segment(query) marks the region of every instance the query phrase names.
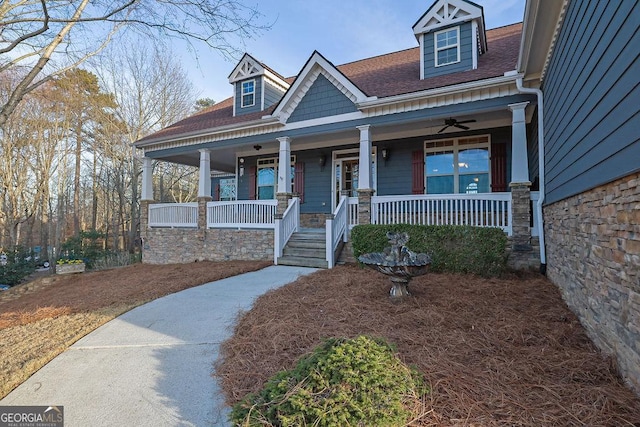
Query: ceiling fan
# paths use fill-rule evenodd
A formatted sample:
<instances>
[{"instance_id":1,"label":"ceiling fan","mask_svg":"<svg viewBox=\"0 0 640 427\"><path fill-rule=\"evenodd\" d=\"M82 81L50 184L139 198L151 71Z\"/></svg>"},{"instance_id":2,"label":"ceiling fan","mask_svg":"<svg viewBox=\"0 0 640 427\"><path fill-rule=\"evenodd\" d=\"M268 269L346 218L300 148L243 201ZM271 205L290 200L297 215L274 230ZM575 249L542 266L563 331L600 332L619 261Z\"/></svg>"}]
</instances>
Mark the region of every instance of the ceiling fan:
<instances>
[{"instance_id":1,"label":"ceiling fan","mask_svg":"<svg viewBox=\"0 0 640 427\"><path fill-rule=\"evenodd\" d=\"M440 133L444 132L447 128L452 127L454 127L465 130L469 130L470 128L468 126L464 126L463 124L476 122L476 120L474 119L459 121L454 118L444 119L445 126L437 133Z\"/></svg>"}]
</instances>

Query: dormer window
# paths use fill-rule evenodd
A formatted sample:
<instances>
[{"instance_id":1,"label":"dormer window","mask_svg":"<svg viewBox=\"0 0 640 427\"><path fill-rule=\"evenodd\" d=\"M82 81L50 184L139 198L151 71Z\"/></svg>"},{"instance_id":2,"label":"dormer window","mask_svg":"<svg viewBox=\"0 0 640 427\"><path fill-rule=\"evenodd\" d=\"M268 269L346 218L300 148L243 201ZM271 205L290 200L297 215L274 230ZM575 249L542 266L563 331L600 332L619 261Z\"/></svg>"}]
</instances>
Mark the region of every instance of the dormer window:
<instances>
[{"instance_id":1,"label":"dormer window","mask_svg":"<svg viewBox=\"0 0 640 427\"><path fill-rule=\"evenodd\" d=\"M460 62L460 26L437 32L436 31L434 39L435 63L436 67Z\"/></svg>"},{"instance_id":2,"label":"dormer window","mask_svg":"<svg viewBox=\"0 0 640 427\"><path fill-rule=\"evenodd\" d=\"M243 82L242 83L242 87L241 106L242 108L251 106L255 105L255 79Z\"/></svg>"}]
</instances>

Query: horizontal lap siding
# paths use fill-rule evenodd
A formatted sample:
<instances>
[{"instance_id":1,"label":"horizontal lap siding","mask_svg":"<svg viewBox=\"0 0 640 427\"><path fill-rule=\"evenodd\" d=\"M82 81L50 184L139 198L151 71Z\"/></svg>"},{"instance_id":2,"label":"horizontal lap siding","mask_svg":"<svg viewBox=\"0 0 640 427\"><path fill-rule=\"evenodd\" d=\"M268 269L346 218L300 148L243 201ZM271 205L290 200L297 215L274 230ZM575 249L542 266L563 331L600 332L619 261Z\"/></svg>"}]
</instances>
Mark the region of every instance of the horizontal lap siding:
<instances>
[{"instance_id":1,"label":"horizontal lap siding","mask_svg":"<svg viewBox=\"0 0 640 427\"><path fill-rule=\"evenodd\" d=\"M287 122L294 122L319 118L358 111L353 102L348 98L325 77L321 74L317 78L297 106L289 118Z\"/></svg>"},{"instance_id":2,"label":"horizontal lap siding","mask_svg":"<svg viewBox=\"0 0 640 427\"><path fill-rule=\"evenodd\" d=\"M329 213L332 211L331 206L331 151L329 149L318 151L312 150L306 151L292 152L296 157L296 161L304 163L304 202L300 206L301 213ZM325 165L321 168L319 164L319 159L322 152L326 157Z\"/></svg>"},{"instance_id":3,"label":"horizontal lap siding","mask_svg":"<svg viewBox=\"0 0 640 427\"><path fill-rule=\"evenodd\" d=\"M434 32L425 34L424 37L424 54L425 78L433 77L472 69L473 65L472 54L473 43L472 26L471 21L460 25L460 62L443 66L435 67L434 46Z\"/></svg>"},{"instance_id":4,"label":"horizontal lap siding","mask_svg":"<svg viewBox=\"0 0 640 427\"><path fill-rule=\"evenodd\" d=\"M242 90L242 81L235 83L235 115L237 116L250 113L257 112L262 110L261 102L262 92L262 85L263 79L259 75L258 77L247 79L243 81L255 80L255 103L253 106L241 108Z\"/></svg>"},{"instance_id":5,"label":"horizontal lap siding","mask_svg":"<svg viewBox=\"0 0 640 427\"><path fill-rule=\"evenodd\" d=\"M264 100L265 104L264 107L265 109L274 104L278 102L284 96L284 92L280 90L275 86L269 80L265 80L264 87L265 95Z\"/></svg>"},{"instance_id":6,"label":"horizontal lap siding","mask_svg":"<svg viewBox=\"0 0 640 427\"><path fill-rule=\"evenodd\" d=\"M544 83L545 103L546 202L551 203L582 192L640 170L640 135L638 131L640 124L640 64L637 59L640 54L640 36L636 19L640 14L640 5L633 1L608 1L585 0L570 2L567 12Z\"/></svg>"}]
</instances>

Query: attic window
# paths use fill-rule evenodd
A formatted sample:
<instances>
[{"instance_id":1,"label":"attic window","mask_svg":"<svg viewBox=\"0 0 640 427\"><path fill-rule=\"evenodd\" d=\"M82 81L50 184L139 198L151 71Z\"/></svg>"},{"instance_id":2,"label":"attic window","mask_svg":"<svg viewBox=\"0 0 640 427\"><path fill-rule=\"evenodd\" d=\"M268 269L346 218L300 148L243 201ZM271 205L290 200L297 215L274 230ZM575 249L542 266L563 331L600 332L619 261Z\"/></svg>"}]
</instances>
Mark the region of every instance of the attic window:
<instances>
[{"instance_id":1,"label":"attic window","mask_svg":"<svg viewBox=\"0 0 640 427\"><path fill-rule=\"evenodd\" d=\"M242 90L241 105L242 108L252 106L255 104L255 80L250 80L248 81L242 82L241 87Z\"/></svg>"},{"instance_id":2,"label":"attic window","mask_svg":"<svg viewBox=\"0 0 640 427\"><path fill-rule=\"evenodd\" d=\"M460 61L460 26L437 32L434 35L434 42L435 46L434 51L435 55L435 65L436 67L455 63Z\"/></svg>"}]
</instances>

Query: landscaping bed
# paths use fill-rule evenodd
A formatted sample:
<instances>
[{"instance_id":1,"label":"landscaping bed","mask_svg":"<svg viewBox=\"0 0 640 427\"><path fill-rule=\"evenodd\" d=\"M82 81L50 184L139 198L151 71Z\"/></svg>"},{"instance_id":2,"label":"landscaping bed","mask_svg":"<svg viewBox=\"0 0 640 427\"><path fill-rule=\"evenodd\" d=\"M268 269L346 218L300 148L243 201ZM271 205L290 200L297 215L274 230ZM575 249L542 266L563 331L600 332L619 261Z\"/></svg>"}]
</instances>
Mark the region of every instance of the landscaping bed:
<instances>
[{"instance_id":1,"label":"landscaping bed","mask_svg":"<svg viewBox=\"0 0 640 427\"><path fill-rule=\"evenodd\" d=\"M233 337L221 346L222 359L216 364L216 371L229 405L235 404L248 393L258 391L269 377L279 371L292 368L296 360L330 337L353 337L363 334L383 338L396 345L400 359L422 372L430 389L420 419L411 424L418 426L535 426L547 425L570 426L640 426L640 400L625 386L617 375L614 362L600 353L590 341L577 319L563 302L556 287L543 277L534 274L490 279L468 275L430 274L413 279L409 287L412 297L399 303L392 303L388 296L390 282L381 274L355 266L341 266L332 270L320 271L260 297L252 309L240 317Z\"/></svg>"},{"instance_id":2,"label":"landscaping bed","mask_svg":"<svg viewBox=\"0 0 640 427\"><path fill-rule=\"evenodd\" d=\"M201 262L186 264L158 265L139 264L108 270L58 276L54 275L40 278L31 282L16 286L0 293L0 399L49 361L83 336L110 320L132 308L154 299L185 289L269 266L270 262L231 261L227 262Z\"/></svg>"}]
</instances>

